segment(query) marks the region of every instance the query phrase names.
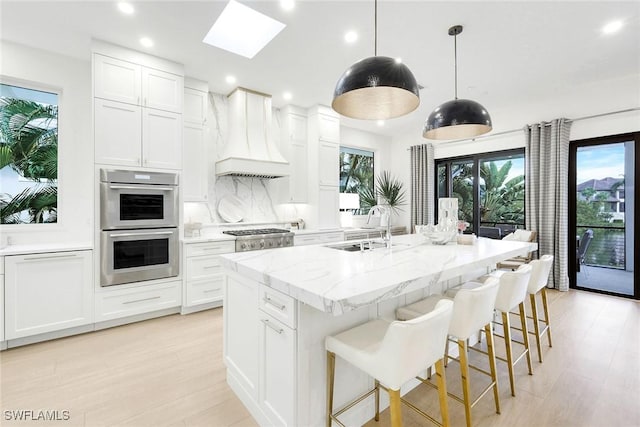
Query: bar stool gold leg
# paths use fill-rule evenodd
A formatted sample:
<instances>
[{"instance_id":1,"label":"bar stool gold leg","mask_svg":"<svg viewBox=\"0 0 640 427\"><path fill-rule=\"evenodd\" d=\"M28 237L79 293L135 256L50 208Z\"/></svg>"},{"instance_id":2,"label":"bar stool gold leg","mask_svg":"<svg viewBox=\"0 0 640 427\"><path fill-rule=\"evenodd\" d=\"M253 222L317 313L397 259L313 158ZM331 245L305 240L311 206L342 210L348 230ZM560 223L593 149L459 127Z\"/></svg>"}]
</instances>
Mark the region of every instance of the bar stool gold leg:
<instances>
[{"instance_id":1,"label":"bar stool gold leg","mask_svg":"<svg viewBox=\"0 0 640 427\"><path fill-rule=\"evenodd\" d=\"M491 375L493 383L493 389L496 411L497 414L500 414L499 392L498 388L497 375L497 371L493 337L491 323L488 323L485 327L485 331L489 356L489 360Z\"/></svg>"},{"instance_id":2,"label":"bar stool gold leg","mask_svg":"<svg viewBox=\"0 0 640 427\"><path fill-rule=\"evenodd\" d=\"M532 374L531 351L530 350L526 315L524 302L519 304L519 311L520 315L522 332L523 336L523 340L526 354L526 358L528 366L528 371L529 375L533 375Z\"/></svg>"},{"instance_id":3,"label":"bar stool gold leg","mask_svg":"<svg viewBox=\"0 0 640 427\"><path fill-rule=\"evenodd\" d=\"M326 423L326 427L331 427L332 422L333 404L334 383L335 371L335 353L327 351L327 406Z\"/></svg>"},{"instance_id":4,"label":"bar stool gold leg","mask_svg":"<svg viewBox=\"0 0 640 427\"><path fill-rule=\"evenodd\" d=\"M446 384L445 372L442 358L435 363L436 370L438 391L442 421L442 427L449 427L449 416L447 395Z\"/></svg>"},{"instance_id":5,"label":"bar stool gold leg","mask_svg":"<svg viewBox=\"0 0 640 427\"><path fill-rule=\"evenodd\" d=\"M543 360L542 355L541 346L539 321L538 316L538 312L536 298L536 294L530 294L531 307L532 311L532 316L534 325L534 329L536 340L539 361L541 364Z\"/></svg>"},{"instance_id":6,"label":"bar stool gold leg","mask_svg":"<svg viewBox=\"0 0 640 427\"><path fill-rule=\"evenodd\" d=\"M449 337L447 337L445 344L445 350L444 365L445 369L448 365L449 353Z\"/></svg>"},{"instance_id":7,"label":"bar stool gold leg","mask_svg":"<svg viewBox=\"0 0 640 427\"><path fill-rule=\"evenodd\" d=\"M461 374L464 404L465 410L466 426L471 427L471 406L470 387L469 370L467 348L467 344L466 340L458 340L459 354Z\"/></svg>"},{"instance_id":8,"label":"bar stool gold leg","mask_svg":"<svg viewBox=\"0 0 640 427\"><path fill-rule=\"evenodd\" d=\"M512 344L511 339L510 320L508 312L502 312L503 331L506 351L506 355L509 377L511 392L512 396L516 397L515 396L514 368L513 363Z\"/></svg>"},{"instance_id":9,"label":"bar stool gold leg","mask_svg":"<svg viewBox=\"0 0 640 427\"><path fill-rule=\"evenodd\" d=\"M400 390L393 390L389 389L388 392L390 400L390 404L391 426L394 427L402 427L402 416L401 409Z\"/></svg>"},{"instance_id":10,"label":"bar stool gold leg","mask_svg":"<svg viewBox=\"0 0 640 427\"><path fill-rule=\"evenodd\" d=\"M379 417L380 411L379 412L380 406L379 404L380 400L380 384L378 380L375 380L375 421L379 421Z\"/></svg>"},{"instance_id":11,"label":"bar stool gold leg","mask_svg":"<svg viewBox=\"0 0 640 427\"><path fill-rule=\"evenodd\" d=\"M551 331L550 324L550 318L548 309L547 298L546 289L544 286L541 290L541 294L542 298L543 308L545 316L545 321L548 339L549 345L549 347L552 347Z\"/></svg>"}]
</instances>

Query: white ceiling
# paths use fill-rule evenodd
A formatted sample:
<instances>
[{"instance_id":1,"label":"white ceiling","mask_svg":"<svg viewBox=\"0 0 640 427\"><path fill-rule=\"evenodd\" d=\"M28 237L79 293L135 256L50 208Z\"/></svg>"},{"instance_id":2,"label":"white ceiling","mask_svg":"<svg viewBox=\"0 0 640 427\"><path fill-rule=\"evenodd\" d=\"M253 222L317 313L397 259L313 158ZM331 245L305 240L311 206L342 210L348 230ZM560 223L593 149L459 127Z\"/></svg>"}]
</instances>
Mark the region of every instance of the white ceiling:
<instances>
[{"instance_id":1,"label":"white ceiling","mask_svg":"<svg viewBox=\"0 0 640 427\"><path fill-rule=\"evenodd\" d=\"M446 34L450 25L462 24L465 31L458 37L459 97L475 99L489 110L509 108L525 99L551 97L560 88L567 85L581 85L640 73L640 1L615 2L611 1L557 1L445 2L380 0L378 10L378 54L402 58L425 89L421 91L421 105L413 114L387 122L382 129L374 123L348 120L347 125L390 135L413 127L420 129L425 118L436 105L453 98L453 38ZM290 91L294 98L290 103L306 108L318 103L330 105L335 84L345 69L355 61L373 55L373 1L297 1L295 8L288 12L282 11L278 1L239 1L288 25L263 51L250 60L204 44L202 39L225 6L226 1L133 1L136 11L132 17L118 12L114 1L9 1L1 0L1 38L88 60L92 37L183 63L188 76L208 81L211 91L226 94L238 85L273 95L274 107L289 103L282 98L283 91ZM617 19L625 21L625 27L618 34L603 36L600 30L605 23ZM345 44L343 36L350 28L359 32L359 40L353 45ZM144 49L137 40L145 34L155 41L154 48ZM237 83L231 86L224 81L227 74L236 75Z\"/></svg>"}]
</instances>

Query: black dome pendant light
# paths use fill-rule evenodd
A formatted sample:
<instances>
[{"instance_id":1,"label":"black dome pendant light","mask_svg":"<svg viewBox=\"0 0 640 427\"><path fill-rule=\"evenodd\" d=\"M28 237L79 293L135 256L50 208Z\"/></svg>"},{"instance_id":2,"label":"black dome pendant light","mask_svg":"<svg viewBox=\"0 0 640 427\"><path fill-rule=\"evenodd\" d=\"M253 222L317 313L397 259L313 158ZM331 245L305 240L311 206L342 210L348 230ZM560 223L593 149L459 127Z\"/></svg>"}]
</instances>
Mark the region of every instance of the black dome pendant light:
<instances>
[{"instance_id":1,"label":"black dome pendant light","mask_svg":"<svg viewBox=\"0 0 640 427\"><path fill-rule=\"evenodd\" d=\"M463 28L460 24L449 28L448 33L450 36L454 36L454 56L455 78L455 99L444 103L437 107L429 116L426 121L423 132L423 137L430 139L443 140L460 139L469 138L481 135L491 131L492 127L492 122L489 114L485 108L480 104L472 100L464 99L458 99L457 92L457 35L461 33Z\"/></svg>"},{"instance_id":2,"label":"black dome pendant light","mask_svg":"<svg viewBox=\"0 0 640 427\"><path fill-rule=\"evenodd\" d=\"M419 88L415 77L406 65L393 58L382 56L377 56L377 0L375 2L374 27L375 31L374 56L358 61L346 70L337 82L331 107L337 112L350 118L376 120L393 118L408 114L416 109L419 104Z\"/></svg>"}]
</instances>

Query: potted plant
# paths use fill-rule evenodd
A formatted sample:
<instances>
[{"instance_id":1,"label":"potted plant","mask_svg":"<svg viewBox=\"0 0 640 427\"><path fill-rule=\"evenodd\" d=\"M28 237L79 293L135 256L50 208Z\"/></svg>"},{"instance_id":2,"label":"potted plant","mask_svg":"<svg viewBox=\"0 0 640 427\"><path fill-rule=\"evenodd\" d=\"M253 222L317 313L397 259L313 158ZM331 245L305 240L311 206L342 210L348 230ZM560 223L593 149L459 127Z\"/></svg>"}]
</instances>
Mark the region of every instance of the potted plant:
<instances>
[{"instance_id":1,"label":"potted plant","mask_svg":"<svg viewBox=\"0 0 640 427\"><path fill-rule=\"evenodd\" d=\"M367 210L376 205L381 205L387 207L390 213L396 214L403 209L401 208L405 203L405 193L403 187L403 183L398 179L394 177L387 171L383 171L376 179L375 189L372 191L368 188L363 188L359 191L361 203L361 206ZM381 218L381 225L384 225L390 219Z\"/></svg>"}]
</instances>

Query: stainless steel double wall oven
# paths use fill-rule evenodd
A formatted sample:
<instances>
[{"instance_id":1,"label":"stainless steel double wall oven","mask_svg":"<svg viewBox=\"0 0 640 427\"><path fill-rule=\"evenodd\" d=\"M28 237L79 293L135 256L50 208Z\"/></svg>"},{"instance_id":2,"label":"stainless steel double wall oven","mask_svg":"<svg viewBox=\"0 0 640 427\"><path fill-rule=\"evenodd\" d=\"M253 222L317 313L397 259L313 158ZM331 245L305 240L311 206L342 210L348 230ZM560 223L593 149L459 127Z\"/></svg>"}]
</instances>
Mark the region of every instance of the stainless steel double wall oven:
<instances>
[{"instance_id":1,"label":"stainless steel double wall oven","mask_svg":"<svg viewBox=\"0 0 640 427\"><path fill-rule=\"evenodd\" d=\"M101 274L100 285L107 286L177 276L179 271L179 247L178 224L179 213L178 194L178 174L166 173L102 169L100 175Z\"/></svg>"}]
</instances>

